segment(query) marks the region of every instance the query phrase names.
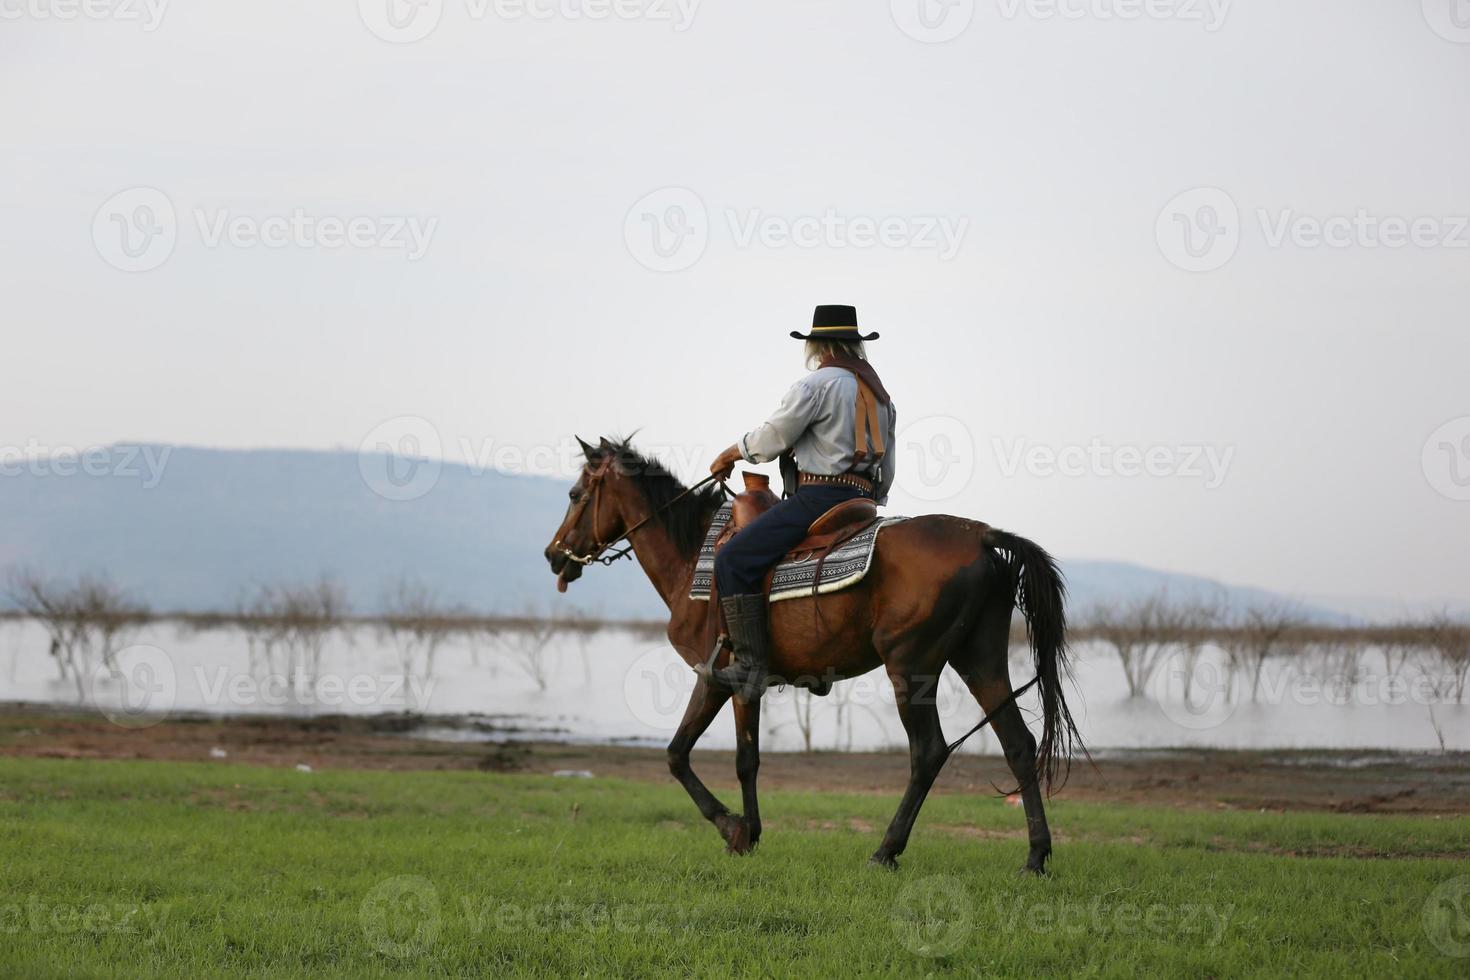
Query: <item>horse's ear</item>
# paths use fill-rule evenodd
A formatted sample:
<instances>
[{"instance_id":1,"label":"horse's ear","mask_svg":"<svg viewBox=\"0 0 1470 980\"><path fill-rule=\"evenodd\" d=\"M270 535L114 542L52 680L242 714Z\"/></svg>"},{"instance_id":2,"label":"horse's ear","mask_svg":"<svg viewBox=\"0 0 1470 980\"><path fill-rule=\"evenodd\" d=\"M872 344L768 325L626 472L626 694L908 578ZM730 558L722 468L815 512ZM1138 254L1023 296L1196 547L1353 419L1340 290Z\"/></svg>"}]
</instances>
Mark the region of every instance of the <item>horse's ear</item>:
<instances>
[{"instance_id":1,"label":"horse's ear","mask_svg":"<svg viewBox=\"0 0 1470 980\"><path fill-rule=\"evenodd\" d=\"M618 447L605 436L600 439L599 449L606 452L616 451Z\"/></svg>"},{"instance_id":2,"label":"horse's ear","mask_svg":"<svg viewBox=\"0 0 1470 980\"><path fill-rule=\"evenodd\" d=\"M575 436L576 439L585 457L589 460L593 459L597 454L597 450L592 446L578 436Z\"/></svg>"}]
</instances>

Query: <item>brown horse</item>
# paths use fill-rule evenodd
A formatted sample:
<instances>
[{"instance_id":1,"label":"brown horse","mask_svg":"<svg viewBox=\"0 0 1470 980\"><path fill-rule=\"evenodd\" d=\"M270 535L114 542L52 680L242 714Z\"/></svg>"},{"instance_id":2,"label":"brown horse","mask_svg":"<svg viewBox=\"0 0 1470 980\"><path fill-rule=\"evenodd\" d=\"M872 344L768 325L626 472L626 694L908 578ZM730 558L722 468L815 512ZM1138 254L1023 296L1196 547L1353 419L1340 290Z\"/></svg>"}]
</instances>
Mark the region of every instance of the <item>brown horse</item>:
<instances>
[{"instance_id":1,"label":"brown horse","mask_svg":"<svg viewBox=\"0 0 1470 980\"><path fill-rule=\"evenodd\" d=\"M974 521L948 516L925 516L895 524L879 533L870 570L860 583L841 591L772 605L772 679L819 689L883 666L894 687L898 711L909 740L911 771L908 788L872 862L896 868L924 799L952 749L943 737L935 698L944 665L953 666L991 720L1022 793L1031 846L1024 870L1042 873L1052 845L1039 784L1051 784L1080 742L1060 685L1067 671L1063 580L1051 556L1030 541ZM603 439L598 447L581 443L587 462L570 492L569 510L545 554L562 590L623 537L670 611L667 636L680 657L693 668L708 658L712 603L687 598L699 548L722 493L718 487L691 491L655 461L637 453L628 443ZM701 675L668 750L669 769L734 853L747 853L761 838L756 782L759 759L759 703L734 699L737 746L736 768L743 795L744 815L731 813L690 769L690 751L731 695L711 688ZM1030 637L1042 712L1042 737L1038 747L1014 700L1008 669L1008 645L1012 614L1018 598Z\"/></svg>"}]
</instances>

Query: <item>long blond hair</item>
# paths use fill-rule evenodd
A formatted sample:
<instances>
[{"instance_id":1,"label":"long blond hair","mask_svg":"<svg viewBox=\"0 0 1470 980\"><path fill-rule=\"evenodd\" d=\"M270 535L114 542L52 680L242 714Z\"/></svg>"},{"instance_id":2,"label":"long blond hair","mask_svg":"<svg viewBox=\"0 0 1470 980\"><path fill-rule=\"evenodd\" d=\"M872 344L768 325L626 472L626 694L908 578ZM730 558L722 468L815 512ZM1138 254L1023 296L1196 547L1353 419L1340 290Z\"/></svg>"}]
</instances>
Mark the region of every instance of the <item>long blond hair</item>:
<instances>
[{"instance_id":1,"label":"long blond hair","mask_svg":"<svg viewBox=\"0 0 1470 980\"><path fill-rule=\"evenodd\" d=\"M818 340L812 339L806 341L804 354L806 366L811 370L815 370L821 362L831 357L852 356L866 361L865 347L862 341Z\"/></svg>"}]
</instances>

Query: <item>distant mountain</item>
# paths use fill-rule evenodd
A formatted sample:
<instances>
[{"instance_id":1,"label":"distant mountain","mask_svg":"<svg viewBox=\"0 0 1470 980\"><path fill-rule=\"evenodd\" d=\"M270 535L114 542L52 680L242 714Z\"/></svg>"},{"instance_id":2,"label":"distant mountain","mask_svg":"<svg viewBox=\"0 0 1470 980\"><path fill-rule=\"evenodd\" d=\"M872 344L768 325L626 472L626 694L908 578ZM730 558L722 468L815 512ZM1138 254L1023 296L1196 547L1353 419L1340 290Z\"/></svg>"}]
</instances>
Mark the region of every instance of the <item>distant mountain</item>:
<instances>
[{"instance_id":1,"label":"distant mountain","mask_svg":"<svg viewBox=\"0 0 1470 980\"><path fill-rule=\"evenodd\" d=\"M146 446L114 449L108 466L84 468L10 465L0 477L0 567L29 567L54 575L100 572L160 610L197 611L229 608L258 585L312 580L326 572L341 581L357 611L373 611L388 588L405 576L425 583L445 600L487 612L547 610L554 602L611 617L657 616L664 608L651 586L631 563L592 570L560 597L541 554L566 510L566 481L513 475L443 463L427 492L412 499L394 500L374 491L368 480L391 496L406 495L426 473L410 469L390 478L389 459L346 452L234 450ZM1221 594L1239 606L1284 600L1273 593L1115 562L1065 561L1074 610L1127 600L1164 589L1181 598ZM1337 612L1302 606L1306 612L1324 620L1344 618Z\"/></svg>"}]
</instances>

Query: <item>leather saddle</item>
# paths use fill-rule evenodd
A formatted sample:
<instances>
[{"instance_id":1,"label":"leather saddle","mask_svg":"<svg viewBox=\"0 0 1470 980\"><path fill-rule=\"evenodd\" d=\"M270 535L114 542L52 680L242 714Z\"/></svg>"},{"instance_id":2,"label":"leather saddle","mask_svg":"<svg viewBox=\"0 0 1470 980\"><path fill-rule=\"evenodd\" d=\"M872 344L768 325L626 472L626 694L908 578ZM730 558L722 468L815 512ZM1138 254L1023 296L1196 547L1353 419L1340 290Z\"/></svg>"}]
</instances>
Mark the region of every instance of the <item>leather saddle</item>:
<instances>
[{"instance_id":1,"label":"leather saddle","mask_svg":"<svg viewBox=\"0 0 1470 980\"><path fill-rule=\"evenodd\" d=\"M818 517L809 527L806 537L787 553L782 561L803 561L823 557L833 549L868 527L878 519L877 505L867 498L857 498L837 504ZM742 528L749 524L779 501L769 487L769 478L762 474L743 472L745 490L733 499L731 520L716 543L717 549Z\"/></svg>"}]
</instances>

